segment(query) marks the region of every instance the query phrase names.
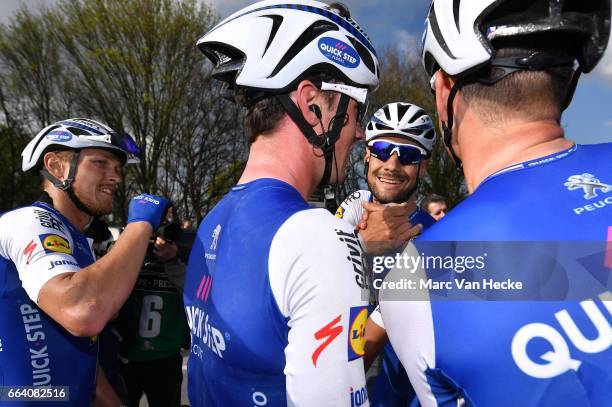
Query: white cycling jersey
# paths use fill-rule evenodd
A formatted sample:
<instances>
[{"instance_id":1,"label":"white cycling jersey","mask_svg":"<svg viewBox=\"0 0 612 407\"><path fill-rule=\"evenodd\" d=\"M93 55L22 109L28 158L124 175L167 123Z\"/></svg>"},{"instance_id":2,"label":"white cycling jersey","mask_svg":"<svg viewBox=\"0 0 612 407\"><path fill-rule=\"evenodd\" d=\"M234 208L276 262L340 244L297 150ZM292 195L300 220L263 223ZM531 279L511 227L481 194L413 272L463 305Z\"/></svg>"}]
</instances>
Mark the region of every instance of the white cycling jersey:
<instances>
[{"instance_id":1,"label":"white cycling jersey","mask_svg":"<svg viewBox=\"0 0 612 407\"><path fill-rule=\"evenodd\" d=\"M75 337L47 315L37 305L39 290L53 277L66 272L76 272L94 262L94 256L88 241L85 236L73 227L68 220L48 204L39 201L33 205L14 210L0 216L0 316L0 381L3 386L65 386L68 392L65 401L45 401L46 406L81 406L90 404L94 390L98 345L96 337Z\"/></svg>"},{"instance_id":2,"label":"white cycling jersey","mask_svg":"<svg viewBox=\"0 0 612 407\"><path fill-rule=\"evenodd\" d=\"M366 406L368 402L362 361L365 325L368 315L366 286L361 259L361 251L353 230L324 209L311 209L294 188L279 180L261 179L234 188L209 214L200 226L188 265L185 287L185 308L191 332L192 346L188 370L190 401L193 406L227 405L306 406L343 405Z\"/></svg>"}]
</instances>

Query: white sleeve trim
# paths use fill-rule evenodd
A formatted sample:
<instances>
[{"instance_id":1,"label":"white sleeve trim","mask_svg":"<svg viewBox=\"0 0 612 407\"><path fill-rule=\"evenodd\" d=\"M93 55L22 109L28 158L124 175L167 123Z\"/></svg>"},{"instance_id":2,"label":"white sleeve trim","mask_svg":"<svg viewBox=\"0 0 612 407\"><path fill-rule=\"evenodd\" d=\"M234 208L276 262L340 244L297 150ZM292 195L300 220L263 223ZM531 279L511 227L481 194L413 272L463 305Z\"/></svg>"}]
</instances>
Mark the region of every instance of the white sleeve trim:
<instances>
[{"instance_id":1,"label":"white sleeve trim","mask_svg":"<svg viewBox=\"0 0 612 407\"><path fill-rule=\"evenodd\" d=\"M336 231L349 235L354 232L347 225L322 208L298 212L285 222L274 237L270 250L269 265L269 274L272 293L282 313L289 321L289 343L285 350L286 363L285 368L288 405L350 405L352 393L349 389L360 390L366 388L362 357L349 361L350 307L365 307L367 295L362 296L362 291L357 283L355 270L351 261L348 247L340 239ZM327 330L326 336L316 339L315 333ZM367 310L363 322L364 329L367 316ZM331 337L327 346L322 345Z\"/></svg>"},{"instance_id":2,"label":"white sleeve trim","mask_svg":"<svg viewBox=\"0 0 612 407\"><path fill-rule=\"evenodd\" d=\"M406 300L397 297L393 298L395 292L380 290L380 308L390 342L405 369L423 407L437 407L438 405L426 378L425 373L427 369L436 367L434 326L432 316L431 303L427 301ZM385 281L398 281L407 277L405 270L395 268L386 276ZM408 256L419 256L419 253L411 242L404 251ZM417 280L425 278L425 271L421 268L416 271L413 278Z\"/></svg>"},{"instance_id":3,"label":"white sleeve trim","mask_svg":"<svg viewBox=\"0 0 612 407\"><path fill-rule=\"evenodd\" d=\"M74 243L66 225L51 214L61 230L43 226L36 216L35 210L44 211L43 209L34 207L25 207L5 214L0 219L0 255L12 261L16 268L23 287L32 301L37 302L39 292L43 285L57 275L68 272L74 272L81 270L72 254L43 250L41 236L48 235L57 236L59 240L67 243L70 248L74 251Z\"/></svg>"}]
</instances>

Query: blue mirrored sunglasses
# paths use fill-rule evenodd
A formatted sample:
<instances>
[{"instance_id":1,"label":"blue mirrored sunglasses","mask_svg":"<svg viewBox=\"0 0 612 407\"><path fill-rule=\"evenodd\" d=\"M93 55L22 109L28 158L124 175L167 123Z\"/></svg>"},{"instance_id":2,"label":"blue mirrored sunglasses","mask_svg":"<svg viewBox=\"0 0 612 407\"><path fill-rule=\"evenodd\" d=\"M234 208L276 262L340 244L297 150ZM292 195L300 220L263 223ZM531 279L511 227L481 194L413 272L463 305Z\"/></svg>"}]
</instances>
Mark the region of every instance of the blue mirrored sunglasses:
<instances>
[{"instance_id":1,"label":"blue mirrored sunglasses","mask_svg":"<svg viewBox=\"0 0 612 407\"><path fill-rule=\"evenodd\" d=\"M125 133L111 133L111 143L116 146L122 149L128 153L139 158L140 158L140 149L133 138L129 135Z\"/></svg>"},{"instance_id":2,"label":"blue mirrored sunglasses","mask_svg":"<svg viewBox=\"0 0 612 407\"><path fill-rule=\"evenodd\" d=\"M401 165L414 165L420 163L426 156L425 150L417 146L408 144L393 143L388 141L380 140L373 140L368 143L372 156L384 162L385 162L391 157L393 153L397 152Z\"/></svg>"}]
</instances>

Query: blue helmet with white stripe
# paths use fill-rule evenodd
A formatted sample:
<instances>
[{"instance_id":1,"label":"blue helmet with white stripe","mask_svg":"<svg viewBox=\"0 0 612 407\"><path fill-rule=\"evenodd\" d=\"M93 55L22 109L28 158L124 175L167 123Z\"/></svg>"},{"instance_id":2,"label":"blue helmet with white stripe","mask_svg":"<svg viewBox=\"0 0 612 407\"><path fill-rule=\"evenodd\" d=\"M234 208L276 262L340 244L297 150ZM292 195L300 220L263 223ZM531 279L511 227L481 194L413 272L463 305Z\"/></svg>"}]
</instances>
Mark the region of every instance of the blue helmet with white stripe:
<instances>
[{"instance_id":1,"label":"blue helmet with white stripe","mask_svg":"<svg viewBox=\"0 0 612 407\"><path fill-rule=\"evenodd\" d=\"M246 7L225 19L198 41L197 46L214 64L213 77L228 84L230 89L242 87L269 93L287 93L302 79L311 74L327 74L349 85L372 90L378 86L379 67L375 50L368 36L350 16L346 7L339 4L328 5L322 2L307 0L264 0Z\"/></svg>"},{"instance_id":2,"label":"blue helmet with white stripe","mask_svg":"<svg viewBox=\"0 0 612 407\"><path fill-rule=\"evenodd\" d=\"M74 118L53 123L42 130L31 140L22 152L22 170L27 171L34 168L39 170L42 166L42 160L46 152L66 150L78 150L86 148L91 148L107 150L117 155L123 164L139 162L140 151L134 140L127 134L116 132L108 126L93 120L80 118Z\"/></svg>"}]
</instances>

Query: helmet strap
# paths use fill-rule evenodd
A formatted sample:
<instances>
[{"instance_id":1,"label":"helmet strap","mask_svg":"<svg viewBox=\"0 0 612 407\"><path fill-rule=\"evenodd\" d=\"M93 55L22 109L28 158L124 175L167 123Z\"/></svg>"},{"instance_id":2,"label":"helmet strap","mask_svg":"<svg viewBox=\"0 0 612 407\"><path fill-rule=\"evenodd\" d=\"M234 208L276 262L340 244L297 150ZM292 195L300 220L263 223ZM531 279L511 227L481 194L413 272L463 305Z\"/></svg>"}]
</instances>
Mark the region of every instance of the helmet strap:
<instances>
[{"instance_id":1,"label":"helmet strap","mask_svg":"<svg viewBox=\"0 0 612 407\"><path fill-rule=\"evenodd\" d=\"M567 108L570 104L573 98L575 91L577 87L578 81L582 73L582 68L578 67L574 73L568 86L568 88L565 99L563 107L563 110L567 109Z\"/></svg>"},{"instance_id":2,"label":"helmet strap","mask_svg":"<svg viewBox=\"0 0 612 407\"><path fill-rule=\"evenodd\" d=\"M448 122L442 122L441 126L443 134L443 139L444 143L449 150L451 154L451 158L457 169L460 169L462 166L462 161L457 155L452 146L452 130L454 118L453 113L453 105L454 99L459 89L463 86L463 82L459 78L453 86L449 94L447 102L447 118Z\"/></svg>"},{"instance_id":3,"label":"helmet strap","mask_svg":"<svg viewBox=\"0 0 612 407\"><path fill-rule=\"evenodd\" d=\"M298 127L311 145L322 150L325 160L325 168L323 176L319 184L321 186L328 186L331 177L332 165L335 154L335 144L340 137L340 133L344 125L350 97L342 93L335 116L331 119L329 129L321 134L317 134L307 122L291 98L286 94L274 95L284 108L288 115ZM338 171L336 166L336 173Z\"/></svg>"},{"instance_id":4,"label":"helmet strap","mask_svg":"<svg viewBox=\"0 0 612 407\"><path fill-rule=\"evenodd\" d=\"M80 152L80 150L75 150L70 165L68 176L64 181L61 181L54 176L45 169L43 167L40 171L43 176L53 184L53 186L67 193L69 197L78 209L90 216L95 216L78 198L74 192L72 186L76 173Z\"/></svg>"}]
</instances>

